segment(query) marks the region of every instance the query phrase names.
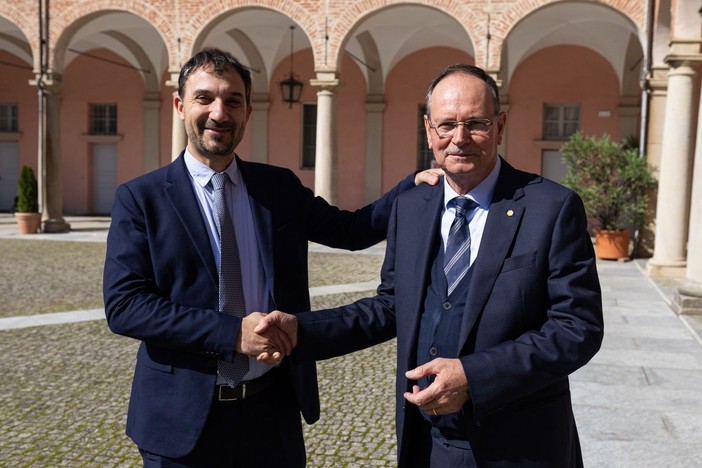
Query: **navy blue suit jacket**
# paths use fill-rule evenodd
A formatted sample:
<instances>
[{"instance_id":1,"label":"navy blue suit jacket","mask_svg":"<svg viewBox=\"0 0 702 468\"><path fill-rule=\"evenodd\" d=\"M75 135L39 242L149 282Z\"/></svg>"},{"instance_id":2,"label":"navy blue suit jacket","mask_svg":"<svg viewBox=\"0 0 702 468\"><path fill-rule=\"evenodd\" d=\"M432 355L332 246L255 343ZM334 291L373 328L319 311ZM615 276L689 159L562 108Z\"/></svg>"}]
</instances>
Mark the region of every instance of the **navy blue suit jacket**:
<instances>
[{"instance_id":1,"label":"navy blue suit jacket","mask_svg":"<svg viewBox=\"0 0 702 468\"><path fill-rule=\"evenodd\" d=\"M206 420L215 392L217 359L232 360L235 353L234 344L242 319L218 312L218 275L206 228L182 155L177 160L165 167L126 183L117 189L108 239L104 276L104 299L108 324L113 332L140 340L128 416L127 433L142 449L169 457L181 457L192 451ZM353 213L333 207L307 189L291 171L273 166L242 161L236 158L248 192L266 277L270 280L274 307L292 313L310 309L307 262L309 241L351 250L368 247L385 238L390 210L397 193L415 186L410 176L378 201ZM315 363L291 359L288 367L301 411L307 422L312 423L320 417Z\"/></svg>"},{"instance_id":2,"label":"navy blue suit jacket","mask_svg":"<svg viewBox=\"0 0 702 468\"><path fill-rule=\"evenodd\" d=\"M603 335L601 296L591 240L586 229L586 218L580 198L573 192L539 176L518 171L503 161L472 276L460 330L459 356L470 386L471 399L464 409L469 416L465 430L479 466L579 466L582 462L569 391L568 375L589 361L599 348ZM299 314L300 332L297 352L300 359L323 359L349 352L397 336L397 425L399 466L412 466L412 451L422 415L402 397L413 385L403 375L416 366L417 335L437 239L443 200L443 186L421 185L397 198L391 217L381 283L375 297L363 299L351 305L325 311Z\"/></svg>"}]
</instances>

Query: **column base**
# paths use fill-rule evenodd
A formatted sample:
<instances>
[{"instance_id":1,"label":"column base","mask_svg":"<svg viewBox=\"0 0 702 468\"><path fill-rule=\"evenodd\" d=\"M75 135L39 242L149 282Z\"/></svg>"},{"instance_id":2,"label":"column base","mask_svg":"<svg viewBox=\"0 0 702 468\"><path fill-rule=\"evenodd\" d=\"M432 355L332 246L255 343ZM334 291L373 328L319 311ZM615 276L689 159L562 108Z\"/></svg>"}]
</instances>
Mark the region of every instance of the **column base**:
<instances>
[{"instance_id":1,"label":"column base","mask_svg":"<svg viewBox=\"0 0 702 468\"><path fill-rule=\"evenodd\" d=\"M685 286L681 286L677 290L673 299L672 307L676 314L681 315L693 315L702 316L702 289L693 287L689 288Z\"/></svg>"},{"instance_id":2,"label":"column base","mask_svg":"<svg viewBox=\"0 0 702 468\"><path fill-rule=\"evenodd\" d=\"M70 231L70 224L65 222L63 218L57 219L50 219L43 221L42 230L43 233L64 233Z\"/></svg>"},{"instance_id":3,"label":"column base","mask_svg":"<svg viewBox=\"0 0 702 468\"><path fill-rule=\"evenodd\" d=\"M652 257L647 263L646 266L647 273L650 275L662 276L679 277L684 278L685 276L687 263L685 260L675 261L660 261Z\"/></svg>"}]
</instances>

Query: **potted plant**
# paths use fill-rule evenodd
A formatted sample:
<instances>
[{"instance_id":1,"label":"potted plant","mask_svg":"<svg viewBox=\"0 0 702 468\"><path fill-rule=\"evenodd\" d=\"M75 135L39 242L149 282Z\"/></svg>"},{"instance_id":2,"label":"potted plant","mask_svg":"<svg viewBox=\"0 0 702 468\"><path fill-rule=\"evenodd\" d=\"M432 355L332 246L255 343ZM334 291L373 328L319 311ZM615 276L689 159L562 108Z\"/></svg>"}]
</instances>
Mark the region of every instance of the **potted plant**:
<instances>
[{"instance_id":1,"label":"potted plant","mask_svg":"<svg viewBox=\"0 0 702 468\"><path fill-rule=\"evenodd\" d=\"M567 173L563 183L578 193L582 199L595 236L595 249L598 258L609 259L628 258L631 229L638 229L643 221L646 211L650 192L657 185L651 168L645 159L641 157L636 146L627 141L627 145L613 141L606 135L600 138L585 136L578 132L571 137L561 150L567 167Z\"/></svg>"},{"instance_id":2,"label":"potted plant","mask_svg":"<svg viewBox=\"0 0 702 468\"><path fill-rule=\"evenodd\" d=\"M21 170L18 182L18 192L15 215L18 225L20 234L34 234L38 232L39 227L41 220L41 215L38 208L38 194L37 181L31 166L24 165Z\"/></svg>"}]
</instances>

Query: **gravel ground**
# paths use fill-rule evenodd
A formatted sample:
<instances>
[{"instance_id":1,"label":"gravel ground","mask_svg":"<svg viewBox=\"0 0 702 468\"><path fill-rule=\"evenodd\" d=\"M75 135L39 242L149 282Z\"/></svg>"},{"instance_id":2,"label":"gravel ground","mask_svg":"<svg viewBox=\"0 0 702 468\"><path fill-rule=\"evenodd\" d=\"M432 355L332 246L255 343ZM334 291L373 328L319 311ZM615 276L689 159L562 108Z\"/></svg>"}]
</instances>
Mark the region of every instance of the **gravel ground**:
<instances>
[{"instance_id":1,"label":"gravel ground","mask_svg":"<svg viewBox=\"0 0 702 468\"><path fill-rule=\"evenodd\" d=\"M129 391L138 342L111 333L102 319L97 321L0 331L0 466L24 467L85 466L140 466L140 458L134 445L124 434ZM321 421L304 427L309 467L395 466L394 400L395 340L373 348L318 364L322 409ZM0 317L101 307L102 267L106 247L100 243L0 239ZM377 278L382 259L380 255L310 253L310 286L371 281ZM342 305L373 292L328 295L313 298L313 309Z\"/></svg>"}]
</instances>

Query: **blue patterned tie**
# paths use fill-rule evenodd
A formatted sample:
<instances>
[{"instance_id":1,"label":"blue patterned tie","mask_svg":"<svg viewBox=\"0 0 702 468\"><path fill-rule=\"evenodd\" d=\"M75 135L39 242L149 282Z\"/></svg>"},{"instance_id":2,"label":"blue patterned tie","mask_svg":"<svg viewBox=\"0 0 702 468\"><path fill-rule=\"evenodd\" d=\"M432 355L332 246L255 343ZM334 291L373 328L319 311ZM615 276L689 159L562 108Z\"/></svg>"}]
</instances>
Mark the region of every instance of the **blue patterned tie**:
<instances>
[{"instance_id":1,"label":"blue patterned tie","mask_svg":"<svg viewBox=\"0 0 702 468\"><path fill-rule=\"evenodd\" d=\"M219 300L219 311L241 317L245 316L245 302L242 283L240 262L236 238L225 196L225 184L228 178L227 173L216 173L211 177L211 182L214 189L213 196L213 211L214 219L220 238ZM247 355L237 353L232 362L218 360L218 373L231 387L235 387L249 370L249 360Z\"/></svg>"},{"instance_id":2,"label":"blue patterned tie","mask_svg":"<svg viewBox=\"0 0 702 468\"><path fill-rule=\"evenodd\" d=\"M448 284L447 295L451 294L466 274L470 266L470 251L471 241L469 227L469 222L470 218L466 214L472 213L478 205L474 201L464 197L458 197L453 200L456 206L455 218L451 226L448 237L444 260L444 270Z\"/></svg>"}]
</instances>

